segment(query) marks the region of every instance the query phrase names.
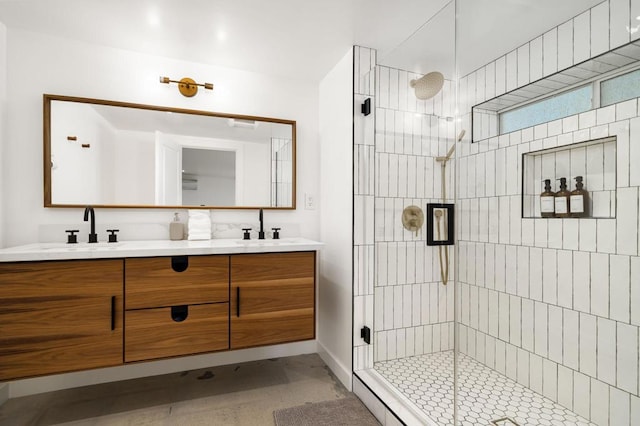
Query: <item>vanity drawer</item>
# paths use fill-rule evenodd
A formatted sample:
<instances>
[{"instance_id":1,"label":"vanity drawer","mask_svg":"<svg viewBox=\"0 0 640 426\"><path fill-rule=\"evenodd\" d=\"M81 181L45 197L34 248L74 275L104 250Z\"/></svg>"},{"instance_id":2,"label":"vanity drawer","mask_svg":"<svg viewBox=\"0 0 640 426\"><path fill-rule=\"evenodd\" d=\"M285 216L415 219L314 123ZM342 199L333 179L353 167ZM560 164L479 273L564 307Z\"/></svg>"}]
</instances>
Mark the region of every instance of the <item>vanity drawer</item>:
<instances>
[{"instance_id":1,"label":"vanity drawer","mask_svg":"<svg viewBox=\"0 0 640 426\"><path fill-rule=\"evenodd\" d=\"M125 311L125 362L130 362L224 350L229 349L229 303L217 303L213 304L192 305Z\"/></svg>"},{"instance_id":2,"label":"vanity drawer","mask_svg":"<svg viewBox=\"0 0 640 426\"><path fill-rule=\"evenodd\" d=\"M229 255L215 256L175 256L148 258L129 258L125 260L125 309L134 309L223 302L229 302Z\"/></svg>"}]
</instances>

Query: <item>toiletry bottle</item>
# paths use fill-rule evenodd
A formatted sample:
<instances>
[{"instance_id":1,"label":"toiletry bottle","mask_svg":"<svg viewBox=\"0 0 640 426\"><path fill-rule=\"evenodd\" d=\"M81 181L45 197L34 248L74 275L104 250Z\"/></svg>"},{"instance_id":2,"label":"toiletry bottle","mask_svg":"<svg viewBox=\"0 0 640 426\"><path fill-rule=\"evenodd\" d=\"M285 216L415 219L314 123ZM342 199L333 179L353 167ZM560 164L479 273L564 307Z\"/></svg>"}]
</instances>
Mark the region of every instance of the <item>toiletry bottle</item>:
<instances>
[{"instance_id":1,"label":"toiletry bottle","mask_svg":"<svg viewBox=\"0 0 640 426\"><path fill-rule=\"evenodd\" d=\"M560 189L555 195L554 201L555 213L555 217L562 218L566 218L570 217L570 193L567 189L566 178L563 177L559 179L560 181Z\"/></svg>"},{"instance_id":2,"label":"toiletry bottle","mask_svg":"<svg viewBox=\"0 0 640 426\"><path fill-rule=\"evenodd\" d=\"M179 214L176 212L173 220L170 224L170 227L169 231L170 235L170 240L182 240L183 238L184 226L182 222L180 222Z\"/></svg>"},{"instance_id":3,"label":"toiletry bottle","mask_svg":"<svg viewBox=\"0 0 640 426\"><path fill-rule=\"evenodd\" d=\"M546 218L553 218L555 215L555 193L551 189L551 179L544 179L544 192L541 193L540 198L541 203L540 206L541 213L541 217Z\"/></svg>"},{"instance_id":4,"label":"toiletry bottle","mask_svg":"<svg viewBox=\"0 0 640 426\"><path fill-rule=\"evenodd\" d=\"M571 217L589 217L589 196L588 192L583 187L583 176L575 176L576 184L576 189L571 192L570 199L570 207Z\"/></svg>"}]
</instances>

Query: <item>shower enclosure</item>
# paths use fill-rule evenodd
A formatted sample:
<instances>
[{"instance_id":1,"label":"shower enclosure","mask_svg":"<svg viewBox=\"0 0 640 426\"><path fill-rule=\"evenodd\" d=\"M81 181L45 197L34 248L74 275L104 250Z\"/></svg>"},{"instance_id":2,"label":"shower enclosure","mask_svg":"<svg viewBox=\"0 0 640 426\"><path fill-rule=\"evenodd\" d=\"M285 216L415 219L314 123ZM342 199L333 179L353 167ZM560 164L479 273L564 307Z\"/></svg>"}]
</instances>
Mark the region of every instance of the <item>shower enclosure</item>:
<instances>
[{"instance_id":1,"label":"shower enclosure","mask_svg":"<svg viewBox=\"0 0 640 426\"><path fill-rule=\"evenodd\" d=\"M384 55L362 46L354 49L354 375L406 424L454 425L640 425L638 346L640 325L639 172L632 166L640 161L640 108L637 93L626 89L640 83L640 44L629 29L636 25L640 5L627 1L586 2L554 24L543 17L552 11L532 11L532 22L539 24L534 35L480 63L459 56L468 51L479 25L466 25L474 20L479 2L450 1L407 41ZM586 202L587 216L543 219L539 213L543 180L583 176L590 198ZM427 205L455 205L455 245L427 245L427 232L437 233L440 210ZM552 118L534 110L524 112L525 122L514 123L507 112L545 101L570 103L572 106ZM424 212L426 224L417 230L405 228L402 221L404 208L417 206ZM572 110L574 100L564 100L575 88L594 87L588 106L578 111ZM436 70L445 77L439 90L424 91L416 82ZM358 106L371 98L371 115L362 115ZM545 114L558 107L540 104ZM627 82L610 91L619 77Z\"/></svg>"}]
</instances>

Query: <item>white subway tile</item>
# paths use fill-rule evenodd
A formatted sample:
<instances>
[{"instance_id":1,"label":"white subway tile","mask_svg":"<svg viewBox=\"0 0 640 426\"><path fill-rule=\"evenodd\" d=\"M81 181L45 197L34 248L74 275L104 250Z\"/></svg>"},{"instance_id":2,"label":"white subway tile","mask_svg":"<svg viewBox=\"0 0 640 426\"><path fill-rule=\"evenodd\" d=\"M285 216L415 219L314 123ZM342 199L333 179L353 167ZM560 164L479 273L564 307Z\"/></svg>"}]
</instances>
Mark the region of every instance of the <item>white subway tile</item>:
<instances>
[{"instance_id":1,"label":"white subway tile","mask_svg":"<svg viewBox=\"0 0 640 426\"><path fill-rule=\"evenodd\" d=\"M521 231L522 235L522 242L521 240L522 245L531 246L535 245L535 220L531 219L523 218L522 221ZM526 212L526 207L525 210Z\"/></svg>"},{"instance_id":2,"label":"white subway tile","mask_svg":"<svg viewBox=\"0 0 640 426\"><path fill-rule=\"evenodd\" d=\"M591 50L590 55L592 57L603 53L609 50L609 4L604 2L591 8L590 25Z\"/></svg>"},{"instance_id":3,"label":"white subway tile","mask_svg":"<svg viewBox=\"0 0 640 426\"><path fill-rule=\"evenodd\" d=\"M529 361L529 366L530 370L529 375L529 388L538 394L542 394L543 390L543 375L539 373L543 370L543 358L534 354L530 354Z\"/></svg>"},{"instance_id":4,"label":"white subway tile","mask_svg":"<svg viewBox=\"0 0 640 426\"><path fill-rule=\"evenodd\" d=\"M558 364L543 358L543 395L548 398L555 401L557 398L558 377L557 370Z\"/></svg>"},{"instance_id":5,"label":"white subway tile","mask_svg":"<svg viewBox=\"0 0 640 426\"><path fill-rule=\"evenodd\" d=\"M542 249L536 248L531 248L529 251L530 266L529 264L529 297L534 300L541 301L543 300L543 253Z\"/></svg>"},{"instance_id":6,"label":"white subway tile","mask_svg":"<svg viewBox=\"0 0 640 426\"><path fill-rule=\"evenodd\" d=\"M393 329L386 332L386 351L387 359L398 359L398 345L397 330Z\"/></svg>"},{"instance_id":7,"label":"white subway tile","mask_svg":"<svg viewBox=\"0 0 640 426\"><path fill-rule=\"evenodd\" d=\"M548 220L540 220L536 221L536 229L538 228L538 224L542 223L548 226L548 237L544 235L545 240L549 239L548 240L548 247L553 248L563 248L563 219L550 219ZM538 238L536 238L536 244L538 247ZM540 237L543 238L542 234Z\"/></svg>"},{"instance_id":8,"label":"white subway tile","mask_svg":"<svg viewBox=\"0 0 640 426\"><path fill-rule=\"evenodd\" d=\"M631 323L635 325L640 325L640 257L631 257L631 276L630 280L631 286Z\"/></svg>"},{"instance_id":9,"label":"white subway tile","mask_svg":"<svg viewBox=\"0 0 640 426\"><path fill-rule=\"evenodd\" d=\"M629 123L621 120L631 119L638 115L638 103L637 98L615 104L616 108L616 120L618 120L620 125L624 125L628 131ZM612 133L618 133L613 131L612 131Z\"/></svg>"},{"instance_id":10,"label":"white subway tile","mask_svg":"<svg viewBox=\"0 0 640 426\"><path fill-rule=\"evenodd\" d=\"M535 81L541 79L543 75L543 37L541 36L530 42L529 55L530 53L529 68L529 73L530 81Z\"/></svg>"},{"instance_id":11,"label":"white subway tile","mask_svg":"<svg viewBox=\"0 0 640 426\"><path fill-rule=\"evenodd\" d=\"M597 377L598 379L610 384L615 385L616 381L616 322L602 318L598 318L598 345L597 356L598 360L597 364L598 373Z\"/></svg>"},{"instance_id":12,"label":"white subway tile","mask_svg":"<svg viewBox=\"0 0 640 426\"><path fill-rule=\"evenodd\" d=\"M389 108L396 110L399 108L399 87L398 83L399 75L399 70L394 68L389 68Z\"/></svg>"},{"instance_id":13,"label":"white subway tile","mask_svg":"<svg viewBox=\"0 0 640 426\"><path fill-rule=\"evenodd\" d=\"M591 253L590 277L591 279L591 314L609 318L609 254Z\"/></svg>"},{"instance_id":14,"label":"white subway tile","mask_svg":"<svg viewBox=\"0 0 640 426\"><path fill-rule=\"evenodd\" d=\"M503 94L507 91L506 88L506 57L501 55L495 62L495 92L496 96Z\"/></svg>"},{"instance_id":15,"label":"white subway tile","mask_svg":"<svg viewBox=\"0 0 640 426\"><path fill-rule=\"evenodd\" d=\"M631 0L631 9L630 14L632 22L634 27L638 25L637 20L637 16L640 16L640 2L637 0ZM630 34L631 38L631 40L635 40L639 38L640 38L640 31L636 31ZM636 22L633 22L634 17L636 17Z\"/></svg>"},{"instance_id":16,"label":"white subway tile","mask_svg":"<svg viewBox=\"0 0 640 426\"><path fill-rule=\"evenodd\" d=\"M596 424L601 425L609 424L609 386L596 379L591 379L591 421Z\"/></svg>"},{"instance_id":17,"label":"white subway tile","mask_svg":"<svg viewBox=\"0 0 640 426\"><path fill-rule=\"evenodd\" d=\"M522 311L521 316L522 333L521 331L522 348L523 348L530 352L534 352L534 343L535 339L534 332L534 327L535 323L534 318L534 301L527 299L522 299L522 303L521 307Z\"/></svg>"},{"instance_id":18,"label":"white subway tile","mask_svg":"<svg viewBox=\"0 0 640 426\"><path fill-rule=\"evenodd\" d=\"M509 318L510 326L509 342L513 345L517 346L521 346L521 312L522 314L521 298L516 296L510 296L510 307Z\"/></svg>"},{"instance_id":19,"label":"white subway tile","mask_svg":"<svg viewBox=\"0 0 640 426\"><path fill-rule=\"evenodd\" d=\"M500 292L499 297L499 313L498 317L499 323L499 332L498 336L501 340L505 341L509 341L509 334L510 336L509 327L509 315L510 311L509 302L509 295Z\"/></svg>"},{"instance_id":20,"label":"white subway tile","mask_svg":"<svg viewBox=\"0 0 640 426\"><path fill-rule=\"evenodd\" d=\"M619 254L638 255L638 188L619 188L617 191L617 200L618 204L617 213L617 239L616 252Z\"/></svg>"},{"instance_id":21,"label":"white subway tile","mask_svg":"<svg viewBox=\"0 0 640 426\"><path fill-rule=\"evenodd\" d=\"M606 124L613 123L616 119L616 105L611 105L609 106L600 108L596 110L596 124L599 126ZM609 135L604 135L607 136Z\"/></svg>"},{"instance_id":22,"label":"white subway tile","mask_svg":"<svg viewBox=\"0 0 640 426\"><path fill-rule=\"evenodd\" d=\"M563 219L563 248L569 250L578 250L579 246L579 221L573 219Z\"/></svg>"},{"instance_id":23,"label":"white subway tile","mask_svg":"<svg viewBox=\"0 0 640 426\"><path fill-rule=\"evenodd\" d=\"M597 219L597 251L603 253L616 253L616 227L617 221L613 219Z\"/></svg>"},{"instance_id":24,"label":"white subway tile","mask_svg":"<svg viewBox=\"0 0 640 426\"><path fill-rule=\"evenodd\" d=\"M524 386L529 387L529 381L530 359L530 355L528 351L518 348L517 351L517 382Z\"/></svg>"},{"instance_id":25,"label":"white subway tile","mask_svg":"<svg viewBox=\"0 0 640 426\"><path fill-rule=\"evenodd\" d=\"M569 67L574 64L574 47L573 20L570 20L558 26L558 70L562 70Z\"/></svg>"},{"instance_id":26,"label":"white subway tile","mask_svg":"<svg viewBox=\"0 0 640 426\"><path fill-rule=\"evenodd\" d=\"M610 395L609 405L610 409L609 420L609 425L630 425L630 395L614 387L610 387Z\"/></svg>"},{"instance_id":27,"label":"white subway tile","mask_svg":"<svg viewBox=\"0 0 640 426\"><path fill-rule=\"evenodd\" d=\"M500 244L495 246L495 290L504 292L506 289L506 246Z\"/></svg>"},{"instance_id":28,"label":"white subway tile","mask_svg":"<svg viewBox=\"0 0 640 426\"><path fill-rule=\"evenodd\" d=\"M557 251L553 249L543 249L543 299L545 303L557 304Z\"/></svg>"},{"instance_id":29,"label":"white subway tile","mask_svg":"<svg viewBox=\"0 0 640 426\"><path fill-rule=\"evenodd\" d=\"M529 297L529 267L530 263L529 248L522 246L518 246L517 251L517 267L516 290L518 295L522 297Z\"/></svg>"},{"instance_id":30,"label":"white subway tile","mask_svg":"<svg viewBox=\"0 0 640 426\"><path fill-rule=\"evenodd\" d=\"M515 381L517 380L517 367L518 363L517 358L517 348L510 344L506 344L506 376L511 379Z\"/></svg>"},{"instance_id":31,"label":"white subway tile","mask_svg":"<svg viewBox=\"0 0 640 426\"><path fill-rule=\"evenodd\" d=\"M519 87L527 84L531 81L530 78L530 48L528 43L517 48L517 68L518 72L517 77L517 82Z\"/></svg>"},{"instance_id":32,"label":"white subway tile","mask_svg":"<svg viewBox=\"0 0 640 426\"><path fill-rule=\"evenodd\" d=\"M572 252L567 250L558 250L557 271L558 305L568 308L572 308L573 300L573 259Z\"/></svg>"},{"instance_id":33,"label":"white subway tile","mask_svg":"<svg viewBox=\"0 0 640 426\"><path fill-rule=\"evenodd\" d=\"M562 220L543 220L539 219L535 220L534 229L534 242L536 247L553 247L562 248ZM551 228L554 223L559 225L560 232L556 233Z\"/></svg>"},{"instance_id":34,"label":"white subway tile","mask_svg":"<svg viewBox=\"0 0 640 426\"><path fill-rule=\"evenodd\" d=\"M579 371L590 376L595 377L597 373L597 360L596 356L597 350L597 326L596 317L588 314L580 314L580 339L579 343L580 359Z\"/></svg>"},{"instance_id":35,"label":"white subway tile","mask_svg":"<svg viewBox=\"0 0 640 426\"><path fill-rule=\"evenodd\" d=\"M398 285L393 287L393 328L398 329L404 326L403 321L405 311L403 301L404 303L403 293L404 295L403 289L405 286Z\"/></svg>"},{"instance_id":36,"label":"white subway tile","mask_svg":"<svg viewBox=\"0 0 640 426\"><path fill-rule=\"evenodd\" d=\"M506 345L504 341L500 340L496 340L495 359L495 368L499 373L504 374L506 373Z\"/></svg>"},{"instance_id":37,"label":"white subway tile","mask_svg":"<svg viewBox=\"0 0 640 426\"><path fill-rule=\"evenodd\" d=\"M589 9L581 14L575 17L573 21L574 23L573 45L574 49L574 63L578 63L589 59L591 48L590 44L591 42L591 13Z\"/></svg>"},{"instance_id":38,"label":"white subway tile","mask_svg":"<svg viewBox=\"0 0 640 426\"><path fill-rule=\"evenodd\" d=\"M609 318L624 322L630 322L630 260L629 256L612 255L610 258L610 309L611 309Z\"/></svg>"},{"instance_id":39,"label":"white subway tile","mask_svg":"<svg viewBox=\"0 0 640 426\"><path fill-rule=\"evenodd\" d=\"M596 234L597 236L597 224L595 220L589 219L579 219L579 250L592 252L596 251L597 245Z\"/></svg>"},{"instance_id":40,"label":"white subway tile","mask_svg":"<svg viewBox=\"0 0 640 426\"><path fill-rule=\"evenodd\" d=\"M545 77L558 71L558 28L554 28L543 34L543 71Z\"/></svg>"},{"instance_id":41,"label":"white subway tile","mask_svg":"<svg viewBox=\"0 0 640 426\"><path fill-rule=\"evenodd\" d=\"M558 403L570 409L571 410L573 406L573 371L559 364L558 369Z\"/></svg>"},{"instance_id":42,"label":"white subway tile","mask_svg":"<svg viewBox=\"0 0 640 426\"><path fill-rule=\"evenodd\" d=\"M514 50L506 54L506 90L509 91L516 89L518 84L518 69L517 52L518 51Z\"/></svg>"},{"instance_id":43,"label":"white subway tile","mask_svg":"<svg viewBox=\"0 0 640 426\"><path fill-rule=\"evenodd\" d=\"M591 408L590 398L591 390L591 382L590 377L574 371L573 384L574 393L573 400L573 408L574 412L588 419L590 418Z\"/></svg>"},{"instance_id":44,"label":"white subway tile","mask_svg":"<svg viewBox=\"0 0 640 426\"><path fill-rule=\"evenodd\" d=\"M510 240L510 206L511 204L510 197L499 197L499 242L502 244L508 244Z\"/></svg>"},{"instance_id":45,"label":"white subway tile","mask_svg":"<svg viewBox=\"0 0 640 426\"><path fill-rule=\"evenodd\" d=\"M613 49L629 42L630 40L628 28L630 25L630 4L629 0L609 0L609 21L610 43L610 48Z\"/></svg>"},{"instance_id":46,"label":"white subway tile","mask_svg":"<svg viewBox=\"0 0 640 426\"><path fill-rule=\"evenodd\" d=\"M494 337L499 337L499 293L495 291L488 291L488 334Z\"/></svg>"},{"instance_id":47,"label":"white subway tile","mask_svg":"<svg viewBox=\"0 0 640 426\"><path fill-rule=\"evenodd\" d=\"M535 302L535 309L534 318L535 324L534 329L535 353L543 357L547 357L548 349L548 319L547 304L538 302Z\"/></svg>"},{"instance_id":48,"label":"white subway tile","mask_svg":"<svg viewBox=\"0 0 640 426\"><path fill-rule=\"evenodd\" d=\"M506 256L505 260L506 264L505 270L506 286L506 292L510 294L517 294L517 247L509 245L510 246L506 246Z\"/></svg>"},{"instance_id":49,"label":"white subway tile","mask_svg":"<svg viewBox=\"0 0 640 426\"><path fill-rule=\"evenodd\" d=\"M640 140L640 117L630 119L630 141L636 141ZM640 164L640 144L636 143L631 143L629 149L629 163L632 165ZM630 170L629 184L633 186L640 186L640 167L631 167Z\"/></svg>"},{"instance_id":50,"label":"white subway tile","mask_svg":"<svg viewBox=\"0 0 640 426\"><path fill-rule=\"evenodd\" d=\"M548 334L548 358L556 362L562 363L562 350L563 346L562 341L562 308L550 305L548 308L548 319L549 323Z\"/></svg>"},{"instance_id":51,"label":"white subway tile","mask_svg":"<svg viewBox=\"0 0 640 426\"><path fill-rule=\"evenodd\" d=\"M563 133L568 133L573 132L579 129L579 124L578 115L573 115L569 117L567 117L562 119Z\"/></svg>"},{"instance_id":52,"label":"white subway tile","mask_svg":"<svg viewBox=\"0 0 640 426\"><path fill-rule=\"evenodd\" d=\"M563 365L571 368L578 371L579 365L579 314L575 311L565 309L563 315Z\"/></svg>"},{"instance_id":53,"label":"white subway tile","mask_svg":"<svg viewBox=\"0 0 640 426\"><path fill-rule=\"evenodd\" d=\"M621 323L617 323L617 387L631 393L638 394L638 327Z\"/></svg>"},{"instance_id":54,"label":"white subway tile","mask_svg":"<svg viewBox=\"0 0 640 426\"><path fill-rule=\"evenodd\" d=\"M590 260L590 254L586 252L575 251L573 254L573 290L574 294L573 303L573 308L578 311L586 312L590 312L590 270L589 266Z\"/></svg>"}]
</instances>

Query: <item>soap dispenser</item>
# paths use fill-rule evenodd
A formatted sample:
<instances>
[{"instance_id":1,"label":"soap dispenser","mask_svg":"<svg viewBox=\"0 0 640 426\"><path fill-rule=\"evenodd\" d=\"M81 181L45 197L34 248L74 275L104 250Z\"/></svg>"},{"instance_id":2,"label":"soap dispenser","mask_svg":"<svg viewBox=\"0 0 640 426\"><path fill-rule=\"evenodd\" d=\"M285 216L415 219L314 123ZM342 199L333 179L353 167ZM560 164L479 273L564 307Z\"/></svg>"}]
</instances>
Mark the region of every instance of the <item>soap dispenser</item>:
<instances>
[{"instance_id":1,"label":"soap dispenser","mask_svg":"<svg viewBox=\"0 0 640 426\"><path fill-rule=\"evenodd\" d=\"M184 235L184 226L182 222L180 222L180 218L178 213L176 212L173 220L170 224L169 230L170 236L170 240L182 240Z\"/></svg>"},{"instance_id":2,"label":"soap dispenser","mask_svg":"<svg viewBox=\"0 0 640 426\"><path fill-rule=\"evenodd\" d=\"M570 207L571 217L588 217L589 213L589 196L588 192L583 187L583 176L575 176L576 184L576 189L571 192L570 199Z\"/></svg>"},{"instance_id":3,"label":"soap dispenser","mask_svg":"<svg viewBox=\"0 0 640 426\"><path fill-rule=\"evenodd\" d=\"M551 179L544 179L544 191L540 195L540 199L541 203L540 205L541 217L546 218L553 218L555 215L555 193L551 189Z\"/></svg>"},{"instance_id":4,"label":"soap dispenser","mask_svg":"<svg viewBox=\"0 0 640 426\"><path fill-rule=\"evenodd\" d=\"M570 197L571 193L567 189L566 180L567 179L563 177L559 179L560 181L560 189L555 195L554 201L555 213L555 217L562 218L566 218L570 217Z\"/></svg>"}]
</instances>

